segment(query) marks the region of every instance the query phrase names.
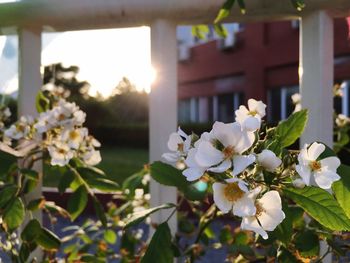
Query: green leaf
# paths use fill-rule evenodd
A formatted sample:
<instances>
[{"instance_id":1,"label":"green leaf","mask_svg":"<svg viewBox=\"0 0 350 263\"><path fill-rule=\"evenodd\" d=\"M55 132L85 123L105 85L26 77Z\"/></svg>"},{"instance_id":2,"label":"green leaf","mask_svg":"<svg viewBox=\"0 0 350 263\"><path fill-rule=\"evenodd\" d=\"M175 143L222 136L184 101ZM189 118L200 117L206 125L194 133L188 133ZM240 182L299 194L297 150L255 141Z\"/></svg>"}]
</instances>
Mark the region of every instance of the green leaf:
<instances>
[{"instance_id":1,"label":"green leaf","mask_svg":"<svg viewBox=\"0 0 350 263\"><path fill-rule=\"evenodd\" d=\"M347 217L342 209L336 201L333 196L326 191L320 188L316 187L307 187L300 189L286 188L283 190L285 194L301 207L312 217L318 222L325 227L337 231L350 230L350 221Z\"/></svg>"},{"instance_id":2,"label":"green leaf","mask_svg":"<svg viewBox=\"0 0 350 263\"><path fill-rule=\"evenodd\" d=\"M152 178L159 183L164 185L177 187L178 190L185 194L186 198L190 200L201 200L206 196L206 191L201 191L196 188L195 183L191 183L186 180L185 176L183 176L181 171L168 164L163 163L158 161L151 164L151 174L150 172Z\"/></svg>"},{"instance_id":3,"label":"green leaf","mask_svg":"<svg viewBox=\"0 0 350 263\"><path fill-rule=\"evenodd\" d=\"M122 188L124 190L129 189L130 193L134 193L134 192L136 188L140 188L142 185L142 180L145 173L143 169L142 171L136 173L130 176L123 181Z\"/></svg>"},{"instance_id":4,"label":"green leaf","mask_svg":"<svg viewBox=\"0 0 350 263\"><path fill-rule=\"evenodd\" d=\"M44 197L40 197L42 198L32 200L28 203L27 208L28 210L33 211L37 210L43 207L44 206L46 201Z\"/></svg>"},{"instance_id":5,"label":"green leaf","mask_svg":"<svg viewBox=\"0 0 350 263\"><path fill-rule=\"evenodd\" d=\"M276 236L276 238L282 242L287 246L291 240L293 233L293 218L292 213L289 208L288 206L289 205L284 203L282 209L283 210L285 214L285 218L282 222L282 223L277 226L273 233L274 236Z\"/></svg>"},{"instance_id":6,"label":"green leaf","mask_svg":"<svg viewBox=\"0 0 350 263\"><path fill-rule=\"evenodd\" d=\"M176 205L169 203L167 203L162 205L148 209L132 214L129 218L126 219L126 223L125 228L132 227L130 226L136 225L141 222L146 218L152 214L162 209L167 209L175 207Z\"/></svg>"},{"instance_id":7,"label":"green leaf","mask_svg":"<svg viewBox=\"0 0 350 263\"><path fill-rule=\"evenodd\" d=\"M14 200L6 206L4 213L3 219L6 224L8 228L8 229L13 230L20 226L22 223L24 219L25 213L24 205L21 199L17 197Z\"/></svg>"},{"instance_id":8,"label":"green leaf","mask_svg":"<svg viewBox=\"0 0 350 263\"><path fill-rule=\"evenodd\" d=\"M141 258L141 263L155 263L153 262L162 263L172 263L174 259L174 252L172 248L171 233L168 225L166 222L159 225L156 230L146 251L145 255Z\"/></svg>"},{"instance_id":9,"label":"green leaf","mask_svg":"<svg viewBox=\"0 0 350 263\"><path fill-rule=\"evenodd\" d=\"M23 230L21 234L21 239L26 242L31 242L35 240L39 235L41 230L41 226L38 220L34 219L31 219Z\"/></svg>"},{"instance_id":10,"label":"green leaf","mask_svg":"<svg viewBox=\"0 0 350 263\"><path fill-rule=\"evenodd\" d=\"M44 204L45 208L52 213L57 213L63 217L66 218L70 218L70 213L69 215L68 211L61 207L55 204L55 202L47 201Z\"/></svg>"},{"instance_id":11,"label":"green leaf","mask_svg":"<svg viewBox=\"0 0 350 263\"><path fill-rule=\"evenodd\" d=\"M50 102L48 98L46 98L42 91L39 91L36 97L36 109L38 113L44 112L48 110L50 106Z\"/></svg>"},{"instance_id":12,"label":"green leaf","mask_svg":"<svg viewBox=\"0 0 350 263\"><path fill-rule=\"evenodd\" d=\"M88 198L87 192L85 186L80 186L70 197L68 203L67 209L70 214L73 221L82 213L85 208L87 204Z\"/></svg>"},{"instance_id":13,"label":"green leaf","mask_svg":"<svg viewBox=\"0 0 350 263\"><path fill-rule=\"evenodd\" d=\"M105 231L104 234L104 238L107 243L111 244L115 244L117 240L117 236L115 232L112 230L109 229Z\"/></svg>"},{"instance_id":14,"label":"green leaf","mask_svg":"<svg viewBox=\"0 0 350 263\"><path fill-rule=\"evenodd\" d=\"M216 34L220 37L224 38L227 37L228 32L227 31L225 27L221 24L214 24L214 30Z\"/></svg>"},{"instance_id":15,"label":"green leaf","mask_svg":"<svg viewBox=\"0 0 350 263\"><path fill-rule=\"evenodd\" d=\"M282 148L284 148L293 144L302 134L306 125L308 117L308 113L306 109L305 109L298 112L293 113L288 119L279 123L275 130Z\"/></svg>"},{"instance_id":16,"label":"green leaf","mask_svg":"<svg viewBox=\"0 0 350 263\"><path fill-rule=\"evenodd\" d=\"M39 173L37 171L29 169L21 169L20 172L29 179L36 181L39 180Z\"/></svg>"},{"instance_id":17,"label":"green leaf","mask_svg":"<svg viewBox=\"0 0 350 263\"><path fill-rule=\"evenodd\" d=\"M18 190L18 187L14 185L8 185L1 189L0 194L0 208L4 208L12 199L13 201L13 199L16 194Z\"/></svg>"},{"instance_id":18,"label":"green leaf","mask_svg":"<svg viewBox=\"0 0 350 263\"><path fill-rule=\"evenodd\" d=\"M42 228L38 236L35 240L37 244L41 246L43 249L48 250L58 250L61 244L60 240L54 233L47 229L46 228Z\"/></svg>"},{"instance_id":19,"label":"green leaf","mask_svg":"<svg viewBox=\"0 0 350 263\"><path fill-rule=\"evenodd\" d=\"M192 26L192 35L193 35L198 38L201 39L206 39L206 37L209 32L209 27L206 25L194 25L196 26Z\"/></svg>"},{"instance_id":20,"label":"green leaf","mask_svg":"<svg viewBox=\"0 0 350 263\"><path fill-rule=\"evenodd\" d=\"M93 178L84 178L90 187L105 192L114 192L120 190L119 185L115 182L108 179L100 178L97 177Z\"/></svg>"},{"instance_id":21,"label":"green leaf","mask_svg":"<svg viewBox=\"0 0 350 263\"><path fill-rule=\"evenodd\" d=\"M304 232L298 233L297 234L295 238L295 246L296 248L299 252L302 257L309 257L318 256L320 251L320 246L318 237L313 231L309 230Z\"/></svg>"},{"instance_id":22,"label":"green leaf","mask_svg":"<svg viewBox=\"0 0 350 263\"><path fill-rule=\"evenodd\" d=\"M74 180L74 174L71 170L67 169L63 174L63 175L60 180L58 186L59 193L63 194L70 185Z\"/></svg>"},{"instance_id":23,"label":"green leaf","mask_svg":"<svg viewBox=\"0 0 350 263\"><path fill-rule=\"evenodd\" d=\"M107 227L107 218L103 207L97 198L95 196L92 198L95 211L97 216L101 222L104 227Z\"/></svg>"},{"instance_id":24,"label":"green leaf","mask_svg":"<svg viewBox=\"0 0 350 263\"><path fill-rule=\"evenodd\" d=\"M234 4L235 0L227 0L223 5L214 21L214 24L218 23L229 15L232 8Z\"/></svg>"},{"instance_id":25,"label":"green leaf","mask_svg":"<svg viewBox=\"0 0 350 263\"><path fill-rule=\"evenodd\" d=\"M348 218L350 218L350 171L350 167L345 165L341 165L337 170L337 172L340 176L342 180L337 181L332 184L332 189L339 204L341 206Z\"/></svg>"},{"instance_id":26,"label":"green leaf","mask_svg":"<svg viewBox=\"0 0 350 263\"><path fill-rule=\"evenodd\" d=\"M244 14L246 13L246 9L244 0L237 0L238 2L238 4L240 8L241 13Z\"/></svg>"}]
</instances>

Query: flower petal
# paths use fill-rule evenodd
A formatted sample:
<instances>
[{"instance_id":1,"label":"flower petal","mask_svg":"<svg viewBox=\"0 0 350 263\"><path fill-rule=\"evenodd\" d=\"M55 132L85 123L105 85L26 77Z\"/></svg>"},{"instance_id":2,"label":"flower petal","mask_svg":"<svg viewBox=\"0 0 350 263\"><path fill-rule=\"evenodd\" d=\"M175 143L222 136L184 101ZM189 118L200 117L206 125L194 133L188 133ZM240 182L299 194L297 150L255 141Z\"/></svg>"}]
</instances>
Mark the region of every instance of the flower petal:
<instances>
[{"instance_id":1,"label":"flower petal","mask_svg":"<svg viewBox=\"0 0 350 263\"><path fill-rule=\"evenodd\" d=\"M332 171L328 170L327 171L323 171L315 173L314 175L315 181L318 186L323 189L330 189L333 182L339 180L340 178L340 176L336 173Z\"/></svg>"},{"instance_id":2,"label":"flower petal","mask_svg":"<svg viewBox=\"0 0 350 263\"><path fill-rule=\"evenodd\" d=\"M340 165L341 164L339 158L332 156L333 157L328 157L319 161L321 162L322 170L325 166L328 170L334 171L338 170L337 169Z\"/></svg>"},{"instance_id":3,"label":"flower petal","mask_svg":"<svg viewBox=\"0 0 350 263\"><path fill-rule=\"evenodd\" d=\"M224 172L230 168L231 168L232 164L232 161L230 160L225 160L217 166L210 168L207 170L209 171L217 173L221 173Z\"/></svg>"},{"instance_id":4,"label":"flower petal","mask_svg":"<svg viewBox=\"0 0 350 263\"><path fill-rule=\"evenodd\" d=\"M284 212L280 209L267 209L265 213L264 211L258 218L259 221L263 229L268 231L272 231L284 220L285 216Z\"/></svg>"},{"instance_id":5,"label":"flower petal","mask_svg":"<svg viewBox=\"0 0 350 263\"><path fill-rule=\"evenodd\" d=\"M249 155L235 155L233 158L233 175L235 176L242 172L243 171L251 164L255 161L255 156L251 154Z\"/></svg>"},{"instance_id":6,"label":"flower petal","mask_svg":"<svg viewBox=\"0 0 350 263\"><path fill-rule=\"evenodd\" d=\"M309 168L306 166L300 165L296 165L295 170L296 168L297 173L299 174L306 185L310 185L311 172Z\"/></svg>"},{"instance_id":7,"label":"flower petal","mask_svg":"<svg viewBox=\"0 0 350 263\"><path fill-rule=\"evenodd\" d=\"M212 187L213 189L213 198L216 205L223 213L228 213L232 208L232 202L231 202L228 200L226 198L224 194L224 189L226 185L224 184L218 183L214 183Z\"/></svg>"},{"instance_id":8,"label":"flower petal","mask_svg":"<svg viewBox=\"0 0 350 263\"><path fill-rule=\"evenodd\" d=\"M186 177L187 181L194 181L202 177L202 176L204 172L203 170L196 168L188 168L186 169L182 172L185 177Z\"/></svg>"},{"instance_id":9,"label":"flower petal","mask_svg":"<svg viewBox=\"0 0 350 263\"><path fill-rule=\"evenodd\" d=\"M268 234L266 232L259 224L256 218L252 216L253 217L244 217L242 220L241 225L241 229L244 230L249 230L253 231L258 234L262 236L264 240L268 238Z\"/></svg>"},{"instance_id":10,"label":"flower petal","mask_svg":"<svg viewBox=\"0 0 350 263\"><path fill-rule=\"evenodd\" d=\"M260 118L251 116L249 116L244 120L242 124L242 128L248 131L254 131L260 128L261 122Z\"/></svg>"},{"instance_id":11,"label":"flower petal","mask_svg":"<svg viewBox=\"0 0 350 263\"><path fill-rule=\"evenodd\" d=\"M224 160L223 155L223 154L213 146L210 142L204 141L203 141L199 144L197 152L195 155L195 159L197 163L201 166L205 167L209 167L217 164Z\"/></svg>"},{"instance_id":12,"label":"flower petal","mask_svg":"<svg viewBox=\"0 0 350 263\"><path fill-rule=\"evenodd\" d=\"M324 145L320 143L314 142L308 149L308 155L311 160L315 160L319 157L321 153L323 153L325 149L325 145Z\"/></svg>"},{"instance_id":13,"label":"flower petal","mask_svg":"<svg viewBox=\"0 0 350 263\"><path fill-rule=\"evenodd\" d=\"M183 143L183 141L180 135L179 134L174 132L175 133L171 133L169 137L168 144L167 142L168 148L172 151L177 151L178 149L178 145Z\"/></svg>"},{"instance_id":14,"label":"flower petal","mask_svg":"<svg viewBox=\"0 0 350 263\"><path fill-rule=\"evenodd\" d=\"M242 198L238 199L233 205L233 214L237 216L243 217L247 216L251 216L255 215L256 212L255 201L254 199L247 197L249 196L245 194Z\"/></svg>"}]
</instances>

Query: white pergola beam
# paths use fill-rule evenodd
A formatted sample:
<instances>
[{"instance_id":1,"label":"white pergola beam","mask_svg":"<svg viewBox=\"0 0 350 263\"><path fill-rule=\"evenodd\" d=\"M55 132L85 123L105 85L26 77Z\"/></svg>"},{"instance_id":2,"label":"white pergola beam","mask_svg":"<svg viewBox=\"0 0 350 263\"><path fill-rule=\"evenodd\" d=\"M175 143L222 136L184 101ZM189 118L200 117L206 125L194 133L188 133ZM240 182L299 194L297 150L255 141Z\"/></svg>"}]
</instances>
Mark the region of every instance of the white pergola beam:
<instances>
[{"instance_id":1,"label":"white pergola beam","mask_svg":"<svg viewBox=\"0 0 350 263\"><path fill-rule=\"evenodd\" d=\"M0 4L0 26L27 25L32 25L49 26L58 31L73 30L136 26L151 24L154 19L169 19L179 24L199 24L212 23L218 11L224 2L223 0L125 0L27 0L23 0L18 2ZM231 15L227 18L226 22L266 21L297 18L295 17L317 10L326 9L332 12L332 16L349 16L350 1L346 0L307 0L305 9L299 13L292 5L290 0L248 0L246 4L247 13L242 16L236 4Z\"/></svg>"},{"instance_id":2,"label":"white pergola beam","mask_svg":"<svg viewBox=\"0 0 350 263\"><path fill-rule=\"evenodd\" d=\"M334 72L333 18L325 11L317 11L302 17L300 31L300 66L299 70L300 78L300 88L302 100L301 101L303 108L309 109L309 117L307 126L301 140L301 147L306 143L311 143L315 141L319 141L324 143L333 148L333 94ZM321 249L320 253L321 257L328 249L326 242L320 242ZM332 255L328 254L321 262L328 263L332 262Z\"/></svg>"},{"instance_id":3,"label":"white pergola beam","mask_svg":"<svg viewBox=\"0 0 350 263\"><path fill-rule=\"evenodd\" d=\"M156 79L152 86L149 101L150 153L150 162L160 160L163 153L168 152L167 143L170 134L177 130L177 49L176 24L170 21L164 20L156 20L151 25L151 55L152 65L155 69L157 73ZM163 186L153 181L150 183L151 201L151 206L154 207L168 202L177 204L177 193L176 188ZM167 210L162 210L156 213L152 219L157 223L161 223L167 219L171 211ZM174 234L177 228L176 214L169 220L169 226Z\"/></svg>"},{"instance_id":4,"label":"white pergola beam","mask_svg":"<svg viewBox=\"0 0 350 263\"><path fill-rule=\"evenodd\" d=\"M19 75L18 79L19 83L18 106L18 116L29 115L35 117L38 115L35 105L36 105L35 100L37 93L42 85L42 80L40 71L41 63L41 28L19 28L18 32L19 42L19 60L18 65L19 71ZM42 162L35 162L33 169L39 172L40 175L38 184L33 191L26 195L26 200L27 202L31 200L40 198L42 195ZM42 214L40 210L33 212L33 217L42 223ZM40 261L42 257L42 250L37 249L32 256L35 257ZM29 217L25 219L29 221Z\"/></svg>"}]
</instances>

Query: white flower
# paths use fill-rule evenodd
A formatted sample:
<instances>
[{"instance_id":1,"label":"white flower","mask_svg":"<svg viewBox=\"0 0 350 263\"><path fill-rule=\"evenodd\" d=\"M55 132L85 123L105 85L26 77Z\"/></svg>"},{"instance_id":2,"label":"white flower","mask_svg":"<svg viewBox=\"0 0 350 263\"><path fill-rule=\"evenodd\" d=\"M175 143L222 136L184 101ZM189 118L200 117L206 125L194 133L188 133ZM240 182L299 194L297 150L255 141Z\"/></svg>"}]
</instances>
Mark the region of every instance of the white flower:
<instances>
[{"instance_id":1,"label":"white flower","mask_svg":"<svg viewBox=\"0 0 350 263\"><path fill-rule=\"evenodd\" d=\"M78 149L80 145L88 134L88 130L85 128L78 128L74 129L67 129L63 131L61 139L67 143L70 148L74 149Z\"/></svg>"},{"instance_id":2,"label":"white flower","mask_svg":"<svg viewBox=\"0 0 350 263\"><path fill-rule=\"evenodd\" d=\"M235 111L236 119L236 121L240 123L243 129L245 129L249 131L254 131L260 128L261 123L261 119L266 115L266 105L261 101L257 101L254 99L249 99L248 102L248 110L245 106L241 105L238 110Z\"/></svg>"},{"instance_id":3,"label":"white flower","mask_svg":"<svg viewBox=\"0 0 350 263\"><path fill-rule=\"evenodd\" d=\"M52 111L46 111L48 112L44 112L40 113L39 117L37 121L34 125L34 127L37 131L39 133L44 133L51 129L52 127L52 120L53 116Z\"/></svg>"},{"instance_id":4,"label":"white flower","mask_svg":"<svg viewBox=\"0 0 350 263\"><path fill-rule=\"evenodd\" d=\"M346 126L346 125L350 124L350 117L349 119L346 115L342 114L338 114L340 115L337 115L337 117L335 121L337 126L341 128L342 127Z\"/></svg>"},{"instance_id":5,"label":"white flower","mask_svg":"<svg viewBox=\"0 0 350 263\"><path fill-rule=\"evenodd\" d=\"M295 108L293 112L297 112L301 110L302 109L301 102L301 95L298 93L296 93L291 96L292 101L295 106Z\"/></svg>"},{"instance_id":6,"label":"white flower","mask_svg":"<svg viewBox=\"0 0 350 263\"><path fill-rule=\"evenodd\" d=\"M274 152L265 149L259 154L258 155L257 160L259 164L267 170L267 171L272 172L279 166L281 165L282 161L276 156Z\"/></svg>"},{"instance_id":7,"label":"white flower","mask_svg":"<svg viewBox=\"0 0 350 263\"><path fill-rule=\"evenodd\" d=\"M284 220L285 216L284 212L282 210L281 199L277 191L269 191L263 195L261 199L256 200L255 204L256 210L256 214L253 216L249 216L242 218L241 229L246 230L250 230L255 232L262 236L265 240L269 237L266 231L273 231L277 226L279 224Z\"/></svg>"},{"instance_id":8,"label":"white flower","mask_svg":"<svg viewBox=\"0 0 350 263\"><path fill-rule=\"evenodd\" d=\"M233 214L240 217L247 216L253 216L256 212L255 203L255 195L261 191L258 187L251 192L249 191L244 181L237 178L230 178L232 179L227 179L225 184L221 183L213 183L213 198L216 205L223 213L227 213L232 210Z\"/></svg>"},{"instance_id":9,"label":"white flower","mask_svg":"<svg viewBox=\"0 0 350 263\"><path fill-rule=\"evenodd\" d=\"M325 189L330 189L333 182L339 180L340 176L336 172L336 171L340 164L340 160L336 157L328 157L318 161L319 156L323 153L325 149L325 145L315 142L308 148L306 144L298 156L298 160L299 164L296 166L296 170L306 185L313 185L314 181L320 188Z\"/></svg>"},{"instance_id":10,"label":"white flower","mask_svg":"<svg viewBox=\"0 0 350 263\"><path fill-rule=\"evenodd\" d=\"M179 128L178 127L178 131L170 134L169 139L167 144L170 151L173 151L169 153L164 153L162 156L166 161L174 163L178 161L187 154L190 148L192 138L185 133Z\"/></svg>"},{"instance_id":11,"label":"white flower","mask_svg":"<svg viewBox=\"0 0 350 263\"><path fill-rule=\"evenodd\" d=\"M248 132L241 129L240 123L232 123L226 124L219 122L215 122L212 130L210 134L211 138L211 141L203 140L198 144L198 149L194 157L197 164L201 167L211 167L207 169L210 171L219 173L225 171L233 166L233 174L235 177L255 161L255 156L251 154L249 155L242 155L242 153L251 147L255 139L255 136L253 132Z\"/></svg>"},{"instance_id":12,"label":"white flower","mask_svg":"<svg viewBox=\"0 0 350 263\"><path fill-rule=\"evenodd\" d=\"M33 121L32 117L28 116L22 116L19 121L12 125L11 125L9 129L5 130L5 136L17 140L21 139L25 137L29 134Z\"/></svg>"},{"instance_id":13,"label":"white flower","mask_svg":"<svg viewBox=\"0 0 350 263\"><path fill-rule=\"evenodd\" d=\"M68 164L70 160L74 157L74 153L72 150L66 143L58 141L55 141L52 145L48 146L48 150L51 158L51 165L53 165L64 166Z\"/></svg>"},{"instance_id":14,"label":"white flower","mask_svg":"<svg viewBox=\"0 0 350 263\"><path fill-rule=\"evenodd\" d=\"M198 149L197 148L193 148L189 150L187 157L185 160L185 165L186 163L187 167L184 171L183 169L183 174L189 182L190 181L194 181L202 177L202 176L209 167L205 166L202 166L196 161L195 156L197 152Z\"/></svg>"},{"instance_id":15,"label":"white flower","mask_svg":"<svg viewBox=\"0 0 350 263\"><path fill-rule=\"evenodd\" d=\"M96 150L92 148L91 148L85 152L82 157L84 162L88 165L93 166L94 166L101 162L102 158L101 157L100 151Z\"/></svg>"}]
</instances>

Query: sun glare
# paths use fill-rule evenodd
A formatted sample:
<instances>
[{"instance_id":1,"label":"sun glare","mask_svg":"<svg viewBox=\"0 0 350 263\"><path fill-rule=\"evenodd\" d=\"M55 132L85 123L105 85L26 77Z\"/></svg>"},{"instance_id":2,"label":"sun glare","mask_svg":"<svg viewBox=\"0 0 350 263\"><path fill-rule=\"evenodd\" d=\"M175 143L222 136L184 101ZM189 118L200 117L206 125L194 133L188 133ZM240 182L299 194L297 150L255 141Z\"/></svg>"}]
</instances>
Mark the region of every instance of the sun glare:
<instances>
[{"instance_id":1,"label":"sun glare","mask_svg":"<svg viewBox=\"0 0 350 263\"><path fill-rule=\"evenodd\" d=\"M43 52L42 59L42 64L45 65L62 62L66 66L75 65L79 66L80 70L77 78L88 81L91 85L90 94L94 95L98 93L105 97L109 96L122 78L126 77L135 85L138 90L150 91L150 87L155 77L155 70L151 67L150 48L150 28L144 26L136 28L114 29L82 31L67 32L59 34L57 33L50 33L44 34L43 46L46 46Z\"/></svg>"}]
</instances>

